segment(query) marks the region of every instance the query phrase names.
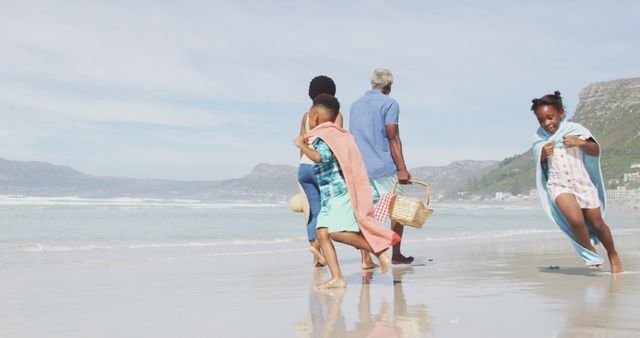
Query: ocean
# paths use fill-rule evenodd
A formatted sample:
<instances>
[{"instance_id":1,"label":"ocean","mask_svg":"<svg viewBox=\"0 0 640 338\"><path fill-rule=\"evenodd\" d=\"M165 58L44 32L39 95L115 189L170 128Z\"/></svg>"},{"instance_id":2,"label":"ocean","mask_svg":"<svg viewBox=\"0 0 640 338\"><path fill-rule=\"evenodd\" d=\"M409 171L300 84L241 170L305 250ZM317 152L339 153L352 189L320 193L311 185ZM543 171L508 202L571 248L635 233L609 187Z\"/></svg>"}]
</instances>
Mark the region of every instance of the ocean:
<instances>
[{"instance_id":1,"label":"ocean","mask_svg":"<svg viewBox=\"0 0 640 338\"><path fill-rule=\"evenodd\" d=\"M259 255L282 252L303 251L307 249L305 228L302 215L293 213L283 204L225 203L209 203L205 201L131 198L109 198L97 199L70 197L36 197L0 196L0 266L17 268L23 264L54 264L62 262L88 262L118 260L169 260L219 256ZM474 203L434 203L435 212L422 230L406 227L404 242L424 242L433 245L479 240L522 238L529 236L559 236L561 231L544 214L538 204ZM614 232L635 230L635 224L626 221L627 214L614 214L609 222Z\"/></svg>"}]
</instances>

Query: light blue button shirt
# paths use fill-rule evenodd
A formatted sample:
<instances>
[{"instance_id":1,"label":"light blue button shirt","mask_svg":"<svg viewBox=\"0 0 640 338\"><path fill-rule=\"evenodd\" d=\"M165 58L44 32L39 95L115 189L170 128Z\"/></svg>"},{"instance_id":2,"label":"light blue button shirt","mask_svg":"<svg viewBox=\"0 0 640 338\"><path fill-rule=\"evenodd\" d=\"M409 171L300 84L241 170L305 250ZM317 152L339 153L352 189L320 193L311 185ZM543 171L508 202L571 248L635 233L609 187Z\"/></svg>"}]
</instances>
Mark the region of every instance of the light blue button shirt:
<instances>
[{"instance_id":1,"label":"light blue button shirt","mask_svg":"<svg viewBox=\"0 0 640 338\"><path fill-rule=\"evenodd\" d=\"M392 174L396 169L396 165L391 155L388 138L386 131L385 125L397 125L399 118L399 105L395 100L389 97L378 90L370 90L365 93L366 94L352 104L350 111L350 117L349 128L355 139L361 153L366 166L369 178L371 179L383 177Z\"/></svg>"}]
</instances>

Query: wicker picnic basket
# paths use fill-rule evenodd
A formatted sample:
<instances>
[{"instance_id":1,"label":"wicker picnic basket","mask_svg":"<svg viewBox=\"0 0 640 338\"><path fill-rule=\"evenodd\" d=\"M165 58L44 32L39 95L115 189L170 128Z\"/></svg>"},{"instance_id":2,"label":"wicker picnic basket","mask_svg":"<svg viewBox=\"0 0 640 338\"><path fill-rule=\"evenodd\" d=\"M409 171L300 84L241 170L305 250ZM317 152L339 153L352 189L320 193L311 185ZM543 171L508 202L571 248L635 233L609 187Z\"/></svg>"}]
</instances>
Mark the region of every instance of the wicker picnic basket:
<instances>
[{"instance_id":1,"label":"wicker picnic basket","mask_svg":"<svg viewBox=\"0 0 640 338\"><path fill-rule=\"evenodd\" d=\"M422 201L416 199L403 196L397 196L391 208L391 219L401 224L411 226L420 229L425 223L428 217L433 214L433 209L429 209L431 189L428 184L420 181L411 180L411 182L424 186L426 191L426 208ZM394 185L393 190L393 194L395 194L399 182L397 181Z\"/></svg>"}]
</instances>

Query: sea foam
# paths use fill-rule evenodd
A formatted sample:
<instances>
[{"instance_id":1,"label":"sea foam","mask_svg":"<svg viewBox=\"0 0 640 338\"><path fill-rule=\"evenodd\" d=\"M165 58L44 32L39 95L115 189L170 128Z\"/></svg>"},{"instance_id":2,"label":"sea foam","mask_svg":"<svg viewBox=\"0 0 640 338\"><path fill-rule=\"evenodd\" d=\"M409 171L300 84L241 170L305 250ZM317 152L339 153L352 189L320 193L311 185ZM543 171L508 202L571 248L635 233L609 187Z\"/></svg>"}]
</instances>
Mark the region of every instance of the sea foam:
<instances>
[{"instance_id":1,"label":"sea foam","mask_svg":"<svg viewBox=\"0 0 640 338\"><path fill-rule=\"evenodd\" d=\"M125 250L148 249L177 248L201 248L212 247L245 246L269 245L302 242L306 242L306 237L295 237L289 238L263 240L252 240L248 239L240 240L216 241L178 242L164 242L136 243L110 244L91 244L71 245L37 244L8 247L0 249L0 252L7 253L45 253L68 252L74 252L103 250Z\"/></svg>"},{"instance_id":2,"label":"sea foam","mask_svg":"<svg viewBox=\"0 0 640 338\"><path fill-rule=\"evenodd\" d=\"M106 198L87 198L71 196L53 197L20 196L12 195L0 195L0 206L4 205L11 206L19 205L20 206L97 206L126 207L180 207L198 209L219 209L242 208L258 208L281 207L284 204L272 203L231 202L216 203L192 199L169 199L147 198L120 197Z\"/></svg>"}]
</instances>

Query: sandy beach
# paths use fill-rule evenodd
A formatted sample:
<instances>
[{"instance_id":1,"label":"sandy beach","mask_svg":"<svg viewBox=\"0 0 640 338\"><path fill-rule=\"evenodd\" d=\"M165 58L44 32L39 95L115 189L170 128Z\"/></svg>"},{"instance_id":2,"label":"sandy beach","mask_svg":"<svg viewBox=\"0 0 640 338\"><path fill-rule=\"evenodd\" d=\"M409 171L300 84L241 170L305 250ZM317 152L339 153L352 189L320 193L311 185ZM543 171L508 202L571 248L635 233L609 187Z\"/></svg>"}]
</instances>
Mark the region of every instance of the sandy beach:
<instances>
[{"instance_id":1,"label":"sandy beach","mask_svg":"<svg viewBox=\"0 0 640 338\"><path fill-rule=\"evenodd\" d=\"M341 245L336 246L348 285L346 289L318 291L312 285L329 277L327 269L313 269L303 242L290 249L249 251L241 254L213 253L207 248L155 248L122 253L106 251L39 253L25 253L3 261L0 283L0 337L382 337L636 337L640 335L640 309L640 226L636 215L619 214L612 219L626 219L627 227L613 232L627 272L614 276L604 270L585 269L560 231L492 239L437 241L406 240L405 251L417 257L411 266L394 267L387 275L360 271L357 251ZM412 234L429 234L426 226L421 232L410 230Z\"/></svg>"},{"instance_id":2,"label":"sandy beach","mask_svg":"<svg viewBox=\"0 0 640 338\"><path fill-rule=\"evenodd\" d=\"M640 338L640 1L253 1L66 1L0 0L0 338L326 338L341 337ZM363 271L362 253L354 248L379 252L387 249L384 260L412 263ZM605 246L611 251L615 274L611 273ZM399 224L419 224L429 215L422 229ZM604 244L588 243L597 235ZM337 256L326 238L333 238Z\"/></svg>"}]
</instances>

